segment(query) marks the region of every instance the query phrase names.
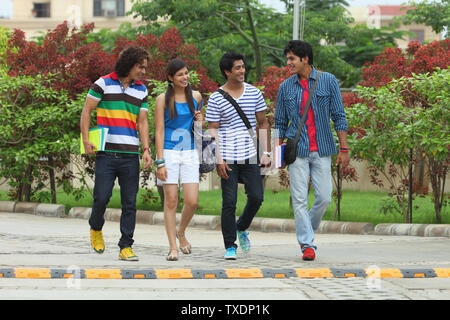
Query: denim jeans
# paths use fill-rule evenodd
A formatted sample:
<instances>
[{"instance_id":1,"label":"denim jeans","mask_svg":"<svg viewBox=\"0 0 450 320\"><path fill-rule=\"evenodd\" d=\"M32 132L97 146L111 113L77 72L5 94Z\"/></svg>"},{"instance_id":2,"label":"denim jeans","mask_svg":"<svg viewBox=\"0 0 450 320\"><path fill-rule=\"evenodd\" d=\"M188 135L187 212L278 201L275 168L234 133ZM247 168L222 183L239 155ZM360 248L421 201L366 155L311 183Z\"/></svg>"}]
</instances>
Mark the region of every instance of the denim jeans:
<instances>
[{"instance_id":1,"label":"denim jeans","mask_svg":"<svg viewBox=\"0 0 450 320\"><path fill-rule=\"evenodd\" d=\"M250 225L252 221L263 201L264 194L263 189L262 177L260 173L260 167L256 164L238 164L228 163L228 166L233 170L228 172L229 179L221 179L222 199L221 225L225 248L238 247L235 243L237 236L236 232L246 230ZM239 182L244 184L245 190L247 197L247 202L245 208L236 223L236 208L238 185Z\"/></svg>"},{"instance_id":2,"label":"denim jeans","mask_svg":"<svg viewBox=\"0 0 450 320\"><path fill-rule=\"evenodd\" d=\"M116 177L117 177L120 187L122 210L120 221L120 225L121 237L118 244L121 249L131 246L134 242L133 237L136 221L136 198L139 186L139 159L138 155L128 154L119 154L108 152L97 154L95 162L95 174L94 197L91 216L89 220L90 228L97 231L102 230L105 221L104 216L105 211L111 197Z\"/></svg>"},{"instance_id":3,"label":"denim jeans","mask_svg":"<svg viewBox=\"0 0 450 320\"><path fill-rule=\"evenodd\" d=\"M297 157L296 161L289 166L290 184L290 188L294 213L297 240L304 250L309 247L315 250L318 249L314 243L314 232L318 227L325 212L331 201L332 188L331 165L331 157L319 157L318 152L311 152L308 158ZM310 210L308 210L308 185L310 175L314 190L315 200Z\"/></svg>"}]
</instances>

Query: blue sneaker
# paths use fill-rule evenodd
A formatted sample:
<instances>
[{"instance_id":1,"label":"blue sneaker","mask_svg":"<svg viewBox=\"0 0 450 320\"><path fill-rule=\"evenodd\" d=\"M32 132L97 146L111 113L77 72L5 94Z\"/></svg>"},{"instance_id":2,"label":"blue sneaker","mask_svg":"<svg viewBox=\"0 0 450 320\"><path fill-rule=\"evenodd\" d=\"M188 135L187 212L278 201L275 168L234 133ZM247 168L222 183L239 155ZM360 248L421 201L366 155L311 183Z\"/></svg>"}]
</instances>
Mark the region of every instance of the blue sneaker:
<instances>
[{"instance_id":1,"label":"blue sneaker","mask_svg":"<svg viewBox=\"0 0 450 320\"><path fill-rule=\"evenodd\" d=\"M236 258L236 249L233 245L232 247L226 249L226 254L225 252L224 258L227 260L236 260L237 256Z\"/></svg>"},{"instance_id":2,"label":"blue sneaker","mask_svg":"<svg viewBox=\"0 0 450 320\"><path fill-rule=\"evenodd\" d=\"M249 239L248 236L248 232L246 231L237 231L237 234L239 241L240 246L243 252L247 253L249 252L251 248L251 244Z\"/></svg>"}]
</instances>

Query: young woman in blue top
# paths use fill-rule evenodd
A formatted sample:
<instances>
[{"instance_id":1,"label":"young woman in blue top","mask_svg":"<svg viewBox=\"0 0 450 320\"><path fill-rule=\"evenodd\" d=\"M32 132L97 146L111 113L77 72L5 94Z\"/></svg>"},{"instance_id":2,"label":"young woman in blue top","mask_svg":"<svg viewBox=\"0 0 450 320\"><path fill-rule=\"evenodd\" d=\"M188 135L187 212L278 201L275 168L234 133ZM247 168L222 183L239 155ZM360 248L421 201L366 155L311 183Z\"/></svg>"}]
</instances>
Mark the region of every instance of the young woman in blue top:
<instances>
[{"instance_id":1,"label":"young woman in blue top","mask_svg":"<svg viewBox=\"0 0 450 320\"><path fill-rule=\"evenodd\" d=\"M189 71L185 63L179 59L173 59L168 64L166 69L168 82L167 91L157 97L155 107L156 141L156 151L157 181L158 185L163 185L164 193L164 217L166 230L168 237L170 249L166 259L170 261L178 261L178 249L176 239L178 238L181 251L185 254L191 253L191 246L185 236L185 231L198 205L199 175L199 159L194 144L194 137L191 129L193 121L203 121L203 115L201 109L202 95L197 91L193 91L189 84ZM176 210L178 203L178 183L182 184L184 204L180 224L177 231L176 227Z\"/></svg>"}]
</instances>

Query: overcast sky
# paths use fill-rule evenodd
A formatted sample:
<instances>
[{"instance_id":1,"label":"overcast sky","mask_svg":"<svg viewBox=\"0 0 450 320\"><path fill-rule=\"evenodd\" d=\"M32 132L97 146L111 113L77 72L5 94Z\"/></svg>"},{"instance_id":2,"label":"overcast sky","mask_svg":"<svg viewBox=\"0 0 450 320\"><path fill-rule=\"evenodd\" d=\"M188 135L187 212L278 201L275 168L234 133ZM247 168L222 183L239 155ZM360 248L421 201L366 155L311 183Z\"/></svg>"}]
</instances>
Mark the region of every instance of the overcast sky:
<instances>
[{"instance_id":1,"label":"overcast sky","mask_svg":"<svg viewBox=\"0 0 450 320\"><path fill-rule=\"evenodd\" d=\"M376 5L374 4L383 5L399 5L407 2L407 0L346 0L350 5L356 7L363 7L369 5ZM12 17L12 0L0 0L0 17L6 17L4 16ZM280 10L284 10L284 4L279 0L258 0L262 3L271 6ZM65 1L61 0L59 1Z\"/></svg>"}]
</instances>

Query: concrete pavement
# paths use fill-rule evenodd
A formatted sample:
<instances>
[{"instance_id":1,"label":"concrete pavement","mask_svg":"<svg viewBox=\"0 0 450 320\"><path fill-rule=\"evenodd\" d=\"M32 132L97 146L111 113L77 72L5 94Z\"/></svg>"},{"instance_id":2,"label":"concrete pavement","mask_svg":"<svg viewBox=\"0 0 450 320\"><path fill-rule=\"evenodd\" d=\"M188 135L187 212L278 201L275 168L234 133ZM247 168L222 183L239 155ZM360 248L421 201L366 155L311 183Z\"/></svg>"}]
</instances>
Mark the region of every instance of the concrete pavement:
<instances>
[{"instance_id":1,"label":"concrete pavement","mask_svg":"<svg viewBox=\"0 0 450 320\"><path fill-rule=\"evenodd\" d=\"M161 218L158 213L152 213L152 223L148 223L149 216L141 214L136 227L133 249L140 259L137 263L118 260L120 231L115 210L110 210L103 231L107 250L101 255L94 253L89 243L89 227L85 215L52 215L42 209L38 214L36 208L26 213L0 211L0 296L13 299L28 298L71 299L89 297L96 299L106 290L106 299L121 299L125 291L128 298L141 299L222 299L239 297L243 299L308 299L450 299L450 237L446 237L337 233L320 233L316 234L317 259L312 262L302 261L300 251L293 232L264 232L260 230L251 230L252 251L245 255L239 248L237 261L223 260L224 250L222 236L217 224L202 217L188 228L186 235L194 248L191 255L180 254L180 261L172 262L164 260L169 248L163 223L155 223ZM70 280L83 282L81 291L68 290L67 285Z\"/></svg>"}]
</instances>

